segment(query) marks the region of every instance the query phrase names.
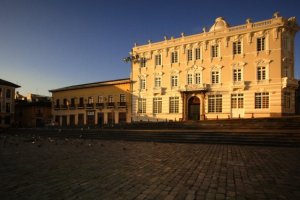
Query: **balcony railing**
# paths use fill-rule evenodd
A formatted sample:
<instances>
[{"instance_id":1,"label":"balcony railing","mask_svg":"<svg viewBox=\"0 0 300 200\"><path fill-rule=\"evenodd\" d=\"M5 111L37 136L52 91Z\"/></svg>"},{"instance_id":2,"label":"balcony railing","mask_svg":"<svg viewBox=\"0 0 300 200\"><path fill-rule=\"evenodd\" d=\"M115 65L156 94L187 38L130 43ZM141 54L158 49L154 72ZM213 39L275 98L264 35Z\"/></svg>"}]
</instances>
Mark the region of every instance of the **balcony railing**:
<instances>
[{"instance_id":1,"label":"balcony railing","mask_svg":"<svg viewBox=\"0 0 300 200\"><path fill-rule=\"evenodd\" d=\"M78 104L77 108L80 109L84 109L84 104Z\"/></svg>"},{"instance_id":2,"label":"balcony railing","mask_svg":"<svg viewBox=\"0 0 300 200\"><path fill-rule=\"evenodd\" d=\"M70 104L69 107L70 110L76 109L76 105L74 104Z\"/></svg>"},{"instance_id":3,"label":"balcony railing","mask_svg":"<svg viewBox=\"0 0 300 200\"><path fill-rule=\"evenodd\" d=\"M162 88L160 87L154 87L153 89L153 93L156 94L161 94L162 92Z\"/></svg>"},{"instance_id":4,"label":"balcony railing","mask_svg":"<svg viewBox=\"0 0 300 200\"><path fill-rule=\"evenodd\" d=\"M181 91L206 91L207 89L207 85L205 84L188 84L190 85L185 85L182 89L181 87Z\"/></svg>"},{"instance_id":5,"label":"balcony railing","mask_svg":"<svg viewBox=\"0 0 300 200\"><path fill-rule=\"evenodd\" d=\"M107 108L114 108L115 107L115 103L114 102L110 102L108 103L107 104Z\"/></svg>"},{"instance_id":6,"label":"balcony railing","mask_svg":"<svg viewBox=\"0 0 300 200\"><path fill-rule=\"evenodd\" d=\"M69 107L66 105L61 105L61 109L64 110L65 110Z\"/></svg>"},{"instance_id":7,"label":"balcony railing","mask_svg":"<svg viewBox=\"0 0 300 200\"><path fill-rule=\"evenodd\" d=\"M290 87L295 88L299 87L298 86L298 80L289 78L287 77L283 77L282 80L282 88Z\"/></svg>"},{"instance_id":8,"label":"balcony railing","mask_svg":"<svg viewBox=\"0 0 300 200\"><path fill-rule=\"evenodd\" d=\"M234 81L232 84L232 88L235 89L244 89L245 85L244 81Z\"/></svg>"},{"instance_id":9,"label":"balcony railing","mask_svg":"<svg viewBox=\"0 0 300 200\"><path fill-rule=\"evenodd\" d=\"M86 108L89 109L90 109L94 108L94 104L92 103L88 103L87 105L86 103Z\"/></svg>"},{"instance_id":10,"label":"balcony railing","mask_svg":"<svg viewBox=\"0 0 300 200\"><path fill-rule=\"evenodd\" d=\"M54 108L54 110L60 110L60 106L59 105L55 105Z\"/></svg>"},{"instance_id":11,"label":"balcony railing","mask_svg":"<svg viewBox=\"0 0 300 200\"><path fill-rule=\"evenodd\" d=\"M96 108L103 109L104 107L104 103L96 103Z\"/></svg>"},{"instance_id":12,"label":"balcony railing","mask_svg":"<svg viewBox=\"0 0 300 200\"><path fill-rule=\"evenodd\" d=\"M118 102L118 107L120 108L124 107L123 108L127 107L127 103L125 102Z\"/></svg>"}]
</instances>

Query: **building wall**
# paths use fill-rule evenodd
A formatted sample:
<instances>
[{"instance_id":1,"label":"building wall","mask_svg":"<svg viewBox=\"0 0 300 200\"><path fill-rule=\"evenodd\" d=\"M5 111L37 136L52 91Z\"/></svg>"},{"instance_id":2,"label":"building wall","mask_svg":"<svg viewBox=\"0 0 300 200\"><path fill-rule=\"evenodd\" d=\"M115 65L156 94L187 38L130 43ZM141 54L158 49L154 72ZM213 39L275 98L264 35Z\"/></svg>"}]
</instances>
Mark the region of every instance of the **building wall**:
<instances>
[{"instance_id":1,"label":"building wall","mask_svg":"<svg viewBox=\"0 0 300 200\"><path fill-rule=\"evenodd\" d=\"M51 123L52 119L51 106L51 102L24 102L20 101L22 102L16 102L15 115L15 122L17 127L43 127Z\"/></svg>"},{"instance_id":2,"label":"building wall","mask_svg":"<svg viewBox=\"0 0 300 200\"><path fill-rule=\"evenodd\" d=\"M130 84L130 80L121 82L123 83L103 86L89 87L80 88L68 90L58 91L52 91L53 103L52 105L53 121L57 121L58 124L64 126L81 126L79 123L79 114L83 115L84 121L83 119L84 126L101 126L110 123L117 124L122 120L119 119L120 115L126 116L126 121L128 124L131 120L131 105ZM126 104L119 104L121 94L124 94L126 98ZM113 95L113 107L108 107L109 99L109 95ZM82 96L84 100L84 104L83 109L79 107L80 99ZM99 96L103 97L103 105L97 104ZM88 99L92 97L94 102L88 108ZM75 107L71 107L71 98L75 98ZM94 123L89 125L88 119L90 115ZM67 99L67 104L64 108L63 103L64 99ZM74 124L72 124L72 120L70 116L74 116ZM103 121L99 122L97 118L103 118ZM58 99L60 103L59 105L55 104ZM109 122L109 116L110 118L113 122ZM102 113L103 117L99 117ZM66 120L66 124L64 124L64 120Z\"/></svg>"},{"instance_id":3,"label":"building wall","mask_svg":"<svg viewBox=\"0 0 300 200\"><path fill-rule=\"evenodd\" d=\"M133 99L133 120L179 120L187 118L188 108L187 102L193 96L198 96L200 100L200 110L201 118L206 118L210 119L240 117L246 118L255 117L269 117L295 113L295 103L294 99L295 89L298 83L294 78L294 38L296 33L299 28L292 17L288 20L275 15L272 19L254 23L248 21L243 25L232 27L227 27L226 21L221 18L217 18L213 27L221 28L221 30L205 32L196 35L186 36L183 34L178 39L170 38L160 42L137 46L132 49L132 56L139 59L132 63ZM222 112L209 112L208 99L210 95L215 95L222 94ZM269 107L258 109L255 105L255 93L263 93L265 92L269 94ZM243 108L238 111L233 109L231 103L231 96L238 93L243 94ZM179 109L178 113L170 113L169 106L170 105L169 98L174 96L179 97ZM158 114L153 114L153 98L162 97L162 112ZM139 113L138 106L138 98L146 98L146 113ZM242 81L234 81L233 69L241 69L242 73ZM265 67L266 75L265 80L258 80L258 67ZM233 55L233 44L238 41L241 41L241 53ZM220 81L218 84L213 84L212 75L213 70L219 71ZM264 50L258 52L258 38L265 38ZM171 75L178 75L178 87L171 87ZM219 44L218 57L212 57L212 46ZM174 51L178 52L178 63L171 63L172 55ZM161 87L155 88L155 77L161 77ZM200 48L201 54L200 59L195 59L195 48ZM195 73L201 74L201 82L195 85ZM193 75L193 83L188 85L187 78L189 73ZM155 60L157 55L161 55L161 65L156 65ZM141 78L146 80L146 88L141 90ZM192 50L192 60L188 61L188 50ZM146 58L146 66L141 68L141 60ZM285 94L289 94L289 102L287 102ZM287 71L284 67L288 67Z\"/></svg>"},{"instance_id":4,"label":"building wall","mask_svg":"<svg viewBox=\"0 0 300 200\"><path fill-rule=\"evenodd\" d=\"M10 127L14 122L15 100L14 102L15 89L14 87L8 86L0 85L0 128L3 127ZM7 92L9 92L9 97L7 96Z\"/></svg>"}]
</instances>

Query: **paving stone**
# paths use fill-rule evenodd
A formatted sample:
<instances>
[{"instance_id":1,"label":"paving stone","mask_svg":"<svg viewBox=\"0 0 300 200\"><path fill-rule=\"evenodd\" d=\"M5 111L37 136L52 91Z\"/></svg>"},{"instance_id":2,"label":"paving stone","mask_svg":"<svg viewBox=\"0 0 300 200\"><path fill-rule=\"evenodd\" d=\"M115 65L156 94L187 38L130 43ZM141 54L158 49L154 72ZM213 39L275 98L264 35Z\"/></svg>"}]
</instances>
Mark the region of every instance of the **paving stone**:
<instances>
[{"instance_id":1,"label":"paving stone","mask_svg":"<svg viewBox=\"0 0 300 200\"><path fill-rule=\"evenodd\" d=\"M69 139L55 139L55 142L51 142L46 138L38 138L35 144L26 141L30 139L23 136L7 136L5 145L0 146L0 192L1 200L12 199L123 199L212 199L216 200L229 199L300 199L300 148L208 144L185 144L141 142L132 142L93 140Z\"/></svg>"}]
</instances>

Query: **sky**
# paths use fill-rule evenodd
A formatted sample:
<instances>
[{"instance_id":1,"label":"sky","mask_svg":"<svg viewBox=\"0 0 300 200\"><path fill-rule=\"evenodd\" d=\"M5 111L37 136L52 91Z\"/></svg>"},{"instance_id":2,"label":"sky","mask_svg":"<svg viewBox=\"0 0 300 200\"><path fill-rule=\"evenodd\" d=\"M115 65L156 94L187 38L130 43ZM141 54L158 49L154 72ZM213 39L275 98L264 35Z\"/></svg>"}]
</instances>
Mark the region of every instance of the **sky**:
<instances>
[{"instance_id":1,"label":"sky","mask_svg":"<svg viewBox=\"0 0 300 200\"><path fill-rule=\"evenodd\" d=\"M17 84L22 87L18 89L21 94L34 93L51 96L49 90L72 85L124 78L130 77L130 63L124 63L122 59L128 55L132 48L134 43L145 44L150 39L154 42L163 40L163 35L178 37L182 31L187 35L201 33L203 27L211 27L217 17L222 16L232 26L244 24L247 18L251 18L254 22L272 18L274 12L279 11L281 15L287 18L294 16L300 21L300 0L221 0L208 1L200 0L61 0L0 0L0 78ZM295 42L295 72L296 78L300 79L300 37L298 32Z\"/></svg>"}]
</instances>

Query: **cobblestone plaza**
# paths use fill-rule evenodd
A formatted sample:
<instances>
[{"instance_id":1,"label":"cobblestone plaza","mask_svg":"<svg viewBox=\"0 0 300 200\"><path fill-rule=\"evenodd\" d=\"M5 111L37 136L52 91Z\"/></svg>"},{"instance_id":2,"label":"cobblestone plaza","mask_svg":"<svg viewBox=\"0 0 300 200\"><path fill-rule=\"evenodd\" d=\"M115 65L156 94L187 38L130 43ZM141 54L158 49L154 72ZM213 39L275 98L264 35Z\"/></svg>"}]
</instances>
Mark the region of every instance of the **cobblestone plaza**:
<instances>
[{"instance_id":1,"label":"cobblestone plaza","mask_svg":"<svg viewBox=\"0 0 300 200\"><path fill-rule=\"evenodd\" d=\"M215 199L219 200L224 199L300 199L300 152L299 148L206 144L187 144L115 141L41 138L37 141L27 137L2 136L0 151L0 193L1 199Z\"/></svg>"}]
</instances>

